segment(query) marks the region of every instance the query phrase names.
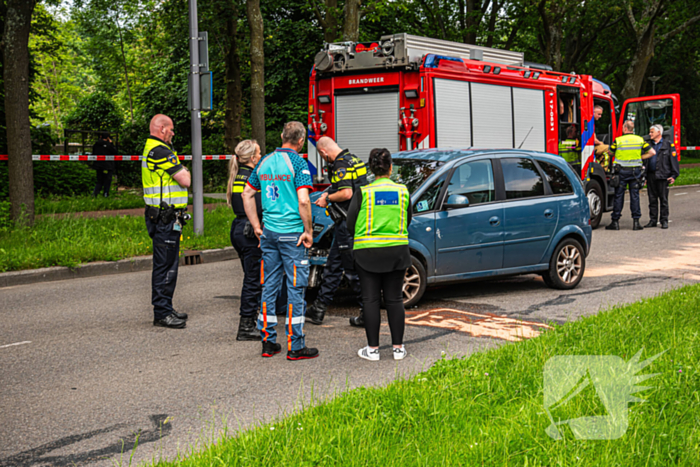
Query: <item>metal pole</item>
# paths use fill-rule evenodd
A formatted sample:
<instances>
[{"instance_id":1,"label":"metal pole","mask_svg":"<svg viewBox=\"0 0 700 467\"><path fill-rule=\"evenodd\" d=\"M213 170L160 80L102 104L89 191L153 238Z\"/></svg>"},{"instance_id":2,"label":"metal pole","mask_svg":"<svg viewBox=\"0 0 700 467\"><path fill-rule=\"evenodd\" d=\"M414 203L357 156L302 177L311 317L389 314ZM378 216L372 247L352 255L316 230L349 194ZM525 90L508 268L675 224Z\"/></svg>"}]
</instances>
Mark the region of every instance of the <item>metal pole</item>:
<instances>
[{"instance_id":1,"label":"metal pole","mask_svg":"<svg viewBox=\"0 0 700 467\"><path fill-rule=\"evenodd\" d=\"M199 40L197 5L196 0L188 0L189 6L190 61L191 67L189 75L192 96L191 101L192 105L191 112L192 172L193 214L193 222L195 235L203 235L203 187L202 164L201 120L200 105L200 93Z\"/></svg>"}]
</instances>

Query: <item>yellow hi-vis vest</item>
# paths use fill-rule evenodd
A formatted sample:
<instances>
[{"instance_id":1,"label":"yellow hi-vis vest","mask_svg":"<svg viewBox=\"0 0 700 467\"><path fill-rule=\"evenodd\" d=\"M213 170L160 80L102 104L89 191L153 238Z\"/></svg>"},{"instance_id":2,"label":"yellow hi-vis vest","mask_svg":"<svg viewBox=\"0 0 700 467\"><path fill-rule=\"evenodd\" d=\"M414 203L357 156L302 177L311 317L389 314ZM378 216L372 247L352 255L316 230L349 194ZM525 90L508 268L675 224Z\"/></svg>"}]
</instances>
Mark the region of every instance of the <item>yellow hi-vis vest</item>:
<instances>
[{"instance_id":1,"label":"yellow hi-vis vest","mask_svg":"<svg viewBox=\"0 0 700 467\"><path fill-rule=\"evenodd\" d=\"M403 185L394 182L387 178L379 178L369 185L361 187L362 193L362 203L355 226L354 249L360 249L407 245L408 241L407 210L410 204L410 198L407 188Z\"/></svg>"},{"instance_id":2,"label":"yellow hi-vis vest","mask_svg":"<svg viewBox=\"0 0 700 467\"><path fill-rule=\"evenodd\" d=\"M641 156L643 152L647 152L650 147L648 143L646 143L642 137L632 134L625 134L615 139L610 148L614 153L616 163L623 167L640 167L643 165Z\"/></svg>"},{"instance_id":3,"label":"yellow hi-vis vest","mask_svg":"<svg viewBox=\"0 0 700 467\"><path fill-rule=\"evenodd\" d=\"M187 189L180 186L166 170L178 165L177 153L173 151L168 145L154 138L148 138L143 152L142 169L142 180L144 195L144 200L146 205L159 207L162 200L178 209L187 207L188 199L188 194ZM173 153L174 157L165 157L157 159L153 150L159 146L164 146Z\"/></svg>"},{"instance_id":4,"label":"yellow hi-vis vest","mask_svg":"<svg viewBox=\"0 0 700 467\"><path fill-rule=\"evenodd\" d=\"M580 149L578 146L578 141L574 139L567 139L559 142L559 155L564 158L564 160L570 163L576 163L580 162Z\"/></svg>"}]
</instances>

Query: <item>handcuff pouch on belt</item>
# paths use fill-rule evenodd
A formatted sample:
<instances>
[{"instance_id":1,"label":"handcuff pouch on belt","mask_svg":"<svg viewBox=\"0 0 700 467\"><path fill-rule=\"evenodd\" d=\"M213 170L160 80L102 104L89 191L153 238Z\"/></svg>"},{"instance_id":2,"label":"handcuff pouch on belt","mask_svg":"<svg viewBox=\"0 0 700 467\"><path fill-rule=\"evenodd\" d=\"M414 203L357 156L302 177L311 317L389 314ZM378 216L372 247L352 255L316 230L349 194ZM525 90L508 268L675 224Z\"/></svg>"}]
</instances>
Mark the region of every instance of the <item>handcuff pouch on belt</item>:
<instances>
[{"instance_id":1,"label":"handcuff pouch on belt","mask_svg":"<svg viewBox=\"0 0 700 467\"><path fill-rule=\"evenodd\" d=\"M246 220L243 233L245 238L252 239L256 237L254 229L252 225L249 220Z\"/></svg>"},{"instance_id":2,"label":"handcuff pouch on belt","mask_svg":"<svg viewBox=\"0 0 700 467\"><path fill-rule=\"evenodd\" d=\"M183 214L183 210L177 209L175 207L164 202L161 202L160 207L150 206L146 206L146 217L154 223L160 222L164 224L168 224L179 219L181 225L184 226L189 219L189 215Z\"/></svg>"}]
</instances>

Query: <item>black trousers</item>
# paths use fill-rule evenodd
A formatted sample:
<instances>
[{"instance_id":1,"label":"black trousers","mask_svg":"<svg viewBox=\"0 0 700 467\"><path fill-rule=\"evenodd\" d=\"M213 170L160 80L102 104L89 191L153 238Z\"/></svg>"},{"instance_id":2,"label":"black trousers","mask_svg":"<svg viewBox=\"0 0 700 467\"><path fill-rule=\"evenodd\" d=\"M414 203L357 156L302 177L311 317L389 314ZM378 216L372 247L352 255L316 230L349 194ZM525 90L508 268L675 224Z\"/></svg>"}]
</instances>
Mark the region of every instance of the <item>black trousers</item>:
<instances>
[{"instance_id":1,"label":"black trousers","mask_svg":"<svg viewBox=\"0 0 700 467\"><path fill-rule=\"evenodd\" d=\"M355 266L358 272L362 288L362 294L364 306L364 319L368 346L375 347L379 345L379 335L381 320L380 306L382 295L387 309L387 314L393 345L402 345L405 323L405 311L403 303L403 285L405 270L399 270L386 273L375 273L364 270L357 263Z\"/></svg>"},{"instance_id":2,"label":"black trousers","mask_svg":"<svg viewBox=\"0 0 700 467\"><path fill-rule=\"evenodd\" d=\"M638 167L633 169L622 169L619 175L620 179L620 183L615 192L615 196L613 206L613 212L611 216L612 221L621 219L621 214L624 204L625 191L629 186L630 198L630 207L633 219L641 219L640 199L639 194L640 187L639 180L642 174L642 168Z\"/></svg>"},{"instance_id":3,"label":"black trousers","mask_svg":"<svg viewBox=\"0 0 700 467\"><path fill-rule=\"evenodd\" d=\"M655 172L649 171L648 174L647 183L649 202L649 215L651 221L668 221L669 215L669 204L668 200L669 192L669 182L665 179L657 180L655 177ZM659 216L659 204L660 206L660 219Z\"/></svg>"},{"instance_id":4,"label":"black trousers","mask_svg":"<svg viewBox=\"0 0 700 467\"><path fill-rule=\"evenodd\" d=\"M93 196L97 196L102 190L104 196L108 198L110 190L113 175L113 171L109 170L96 170L96 183L95 187L93 191Z\"/></svg>"},{"instance_id":5,"label":"black trousers","mask_svg":"<svg viewBox=\"0 0 700 467\"><path fill-rule=\"evenodd\" d=\"M345 220L335 223L335 235L324 270L321 286L317 298L327 305L331 303L336 292L342 280L343 272L347 278L361 308L363 307L362 292L359 277L354 267L353 248L353 238L348 232Z\"/></svg>"},{"instance_id":6,"label":"black trousers","mask_svg":"<svg viewBox=\"0 0 700 467\"><path fill-rule=\"evenodd\" d=\"M259 312L262 289L260 271L260 264L262 256L262 251L258 246L259 242L257 238L245 238L244 231L247 219L243 218L235 218L232 223L230 237L232 245L238 254L244 274L244 278L240 296L240 316L248 318L256 318Z\"/></svg>"},{"instance_id":7,"label":"black trousers","mask_svg":"<svg viewBox=\"0 0 700 467\"><path fill-rule=\"evenodd\" d=\"M161 222L154 223L146 216L146 225L153 244L152 296L152 302L154 309L154 319L158 320L166 317L173 312L172 300L177 281L179 262L179 248L181 232L173 229L175 221L165 224Z\"/></svg>"}]
</instances>

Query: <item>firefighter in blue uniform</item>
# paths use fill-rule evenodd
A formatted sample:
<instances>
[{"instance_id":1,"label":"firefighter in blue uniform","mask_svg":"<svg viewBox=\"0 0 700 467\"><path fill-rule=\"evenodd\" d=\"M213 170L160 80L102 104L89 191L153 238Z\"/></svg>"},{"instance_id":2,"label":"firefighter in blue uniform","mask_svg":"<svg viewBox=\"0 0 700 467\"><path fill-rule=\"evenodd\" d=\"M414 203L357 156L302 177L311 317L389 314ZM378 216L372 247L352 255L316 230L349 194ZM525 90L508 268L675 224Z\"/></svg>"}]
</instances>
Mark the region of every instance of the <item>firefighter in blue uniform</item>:
<instances>
[{"instance_id":1,"label":"firefighter in blue uniform","mask_svg":"<svg viewBox=\"0 0 700 467\"><path fill-rule=\"evenodd\" d=\"M181 165L172 146L172 139L174 135L172 119L159 113L150 121L150 135L145 144L142 165L142 180L146 207L145 212L145 220L149 235L153 242L152 301L154 309L154 325L171 328L182 328L186 326L187 314L178 312L173 309L172 300L177 280L179 260L179 248L188 200L188 188L191 183L191 176L188 170Z\"/></svg>"},{"instance_id":2,"label":"firefighter in blue uniform","mask_svg":"<svg viewBox=\"0 0 700 467\"><path fill-rule=\"evenodd\" d=\"M308 310L306 317L308 321L314 324L321 324L328 306L332 301L335 293L340 284L344 272L345 276L349 281L360 307L360 316L350 318L350 324L354 326L363 327L364 323L361 288L359 278L354 268L353 247L353 238L347 230L345 215L334 219L335 225L335 237L328 256L320 289L316 300ZM355 191L368 184L366 167L364 163L346 149L341 149L331 137L322 137L317 142L316 147L318 152L325 161L332 164L330 172L331 186L328 192L323 194L316 202L318 206L326 208L329 201L337 206L346 214Z\"/></svg>"},{"instance_id":3,"label":"firefighter in blue uniform","mask_svg":"<svg viewBox=\"0 0 700 467\"><path fill-rule=\"evenodd\" d=\"M609 150L615 156L615 167L619 175L620 182L616 189L611 222L605 230L620 230L619 221L624 203L624 195L628 185L630 193L630 208L632 212L633 224L633 231L644 230L639 221L641 215L639 191L643 184L643 160L653 157L657 152L641 137L634 134L634 121L628 120L623 123L623 135L615 139Z\"/></svg>"}]
</instances>

